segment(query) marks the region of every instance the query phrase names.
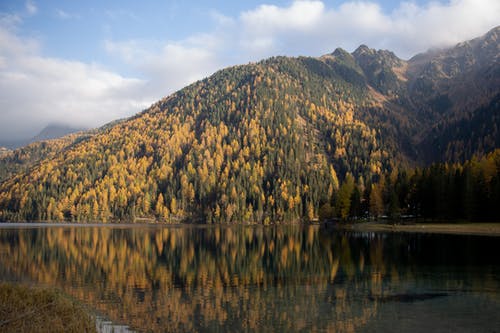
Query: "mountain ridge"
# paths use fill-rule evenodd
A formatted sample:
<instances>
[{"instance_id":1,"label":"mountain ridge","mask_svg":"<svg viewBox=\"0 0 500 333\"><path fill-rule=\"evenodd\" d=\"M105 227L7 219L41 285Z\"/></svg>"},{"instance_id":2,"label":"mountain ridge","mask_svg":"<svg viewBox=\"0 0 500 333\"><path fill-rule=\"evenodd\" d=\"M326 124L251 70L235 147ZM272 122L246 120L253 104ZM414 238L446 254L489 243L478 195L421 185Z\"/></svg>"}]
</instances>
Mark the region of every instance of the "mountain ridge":
<instances>
[{"instance_id":1,"label":"mountain ridge","mask_svg":"<svg viewBox=\"0 0 500 333\"><path fill-rule=\"evenodd\" d=\"M344 185L361 190L390 172L444 160L450 162L465 161L477 153L487 153L498 147L498 103L494 97L499 93L498 76L498 27L482 37L427 56L419 55L407 61L397 58L391 51L373 50L363 45L351 53L339 49L320 57L274 57L252 64L229 67L162 99L146 110L126 120L107 126L51 155L46 159L40 158L28 168L0 183L0 220L96 220L103 221L142 218L176 221L197 219L210 223L289 221L318 218L321 207L327 207L344 190ZM479 136L465 136L469 119L473 119ZM460 123L459 133L451 130ZM464 97L462 91L474 92Z\"/></svg>"}]
</instances>

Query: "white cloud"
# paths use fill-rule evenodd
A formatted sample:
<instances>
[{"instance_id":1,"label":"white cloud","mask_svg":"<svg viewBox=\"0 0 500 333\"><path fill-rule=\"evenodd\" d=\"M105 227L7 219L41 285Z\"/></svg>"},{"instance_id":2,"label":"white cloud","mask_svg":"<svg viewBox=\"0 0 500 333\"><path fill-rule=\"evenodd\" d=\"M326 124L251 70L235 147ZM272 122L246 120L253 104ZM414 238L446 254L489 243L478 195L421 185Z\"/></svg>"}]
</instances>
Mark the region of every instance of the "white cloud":
<instances>
[{"instance_id":1,"label":"white cloud","mask_svg":"<svg viewBox=\"0 0 500 333\"><path fill-rule=\"evenodd\" d=\"M209 13L211 17L219 26L226 26L234 24L235 20L234 19L219 12L215 10L213 10Z\"/></svg>"},{"instance_id":2,"label":"white cloud","mask_svg":"<svg viewBox=\"0 0 500 333\"><path fill-rule=\"evenodd\" d=\"M0 139L14 139L32 136L50 122L67 123L77 126L93 127L118 118L128 116L148 106L150 101L142 99L141 92L144 82L138 79L126 78L111 72L97 65L40 56L37 43L17 37L10 32L0 28L0 81Z\"/></svg>"},{"instance_id":3,"label":"white cloud","mask_svg":"<svg viewBox=\"0 0 500 333\"><path fill-rule=\"evenodd\" d=\"M412 2L402 2L393 12L387 12L375 1L347 1L336 7L328 7L323 1L313 0L297 0L284 7L265 4L231 17L213 11L208 13L217 26L211 32L195 35L183 40L162 42L146 43L137 40L113 42L114 48L107 49L116 55L120 55L122 59L139 67L153 67L162 63L168 63L172 66L156 66L162 70L187 67L181 58L178 65L173 65L175 57L169 57L165 49L181 48L189 56L198 57L197 69L185 68L188 73L180 77L200 78L216 68L251 61L255 61L274 55L304 55L317 56L333 51L337 46L352 51L361 44L366 44L371 47L394 50L399 57L407 58L433 47L446 46L481 35L496 25L500 24L500 2L489 0L453 0L446 2L430 2L424 5L418 5ZM148 56L139 53L146 51ZM200 58L196 54L206 55ZM174 72L163 72L167 75Z\"/></svg>"},{"instance_id":4,"label":"white cloud","mask_svg":"<svg viewBox=\"0 0 500 333\"><path fill-rule=\"evenodd\" d=\"M22 21L21 17L17 14L0 13L0 27L6 29L11 29L19 25Z\"/></svg>"},{"instance_id":5,"label":"white cloud","mask_svg":"<svg viewBox=\"0 0 500 333\"><path fill-rule=\"evenodd\" d=\"M282 8L272 5L262 5L254 10L243 12L240 17L240 19L249 34L263 34L274 33L280 31L302 31L312 29L317 25L325 11L325 5L320 1L296 1L286 8Z\"/></svg>"},{"instance_id":6,"label":"white cloud","mask_svg":"<svg viewBox=\"0 0 500 333\"><path fill-rule=\"evenodd\" d=\"M263 5L253 10L242 13L239 21L243 31L240 39L249 51L266 56L270 53L318 55L332 50L338 46L351 50L361 44L366 44L375 48L389 48L402 57L408 57L432 47L451 45L460 41L478 36L500 23L500 2L495 0L454 0L446 2L431 2L422 6L409 2L403 2L391 13L384 12L380 5L375 2L363 1L355 1L345 2L336 8L328 8L320 1L303 1L294 1L289 7L282 7Z\"/></svg>"},{"instance_id":7,"label":"white cloud","mask_svg":"<svg viewBox=\"0 0 500 333\"><path fill-rule=\"evenodd\" d=\"M396 46L408 55L418 51L423 51L429 48L450 45L482 35L495 26L500 25L500 2L493 0L453 0L446 3L431 2L422 8L411 4L404 4L391 14L391 24L392 28L390 36L394 39L392 45Z\"/></svg>"},{"instance_id":8,"label":"white cloud","mask_svg":"<svg viewBox=\"0 0 500 333\"><path fill-rule=\"evenodd\" d=\"M143 77L147 77L147 86L144 91L144 95L151 99L151 102L167 95L199 79L206 77L222 66L213 50L218 47L218 40L211 35L196 35L181 43L170 42L162 46L160 42L131 40L122 42L105 41L105 48L109 53L118 55L121 59L141 73Z\"/></svg>"},{"instance_id":9,"label":"white cloud","mask_svg":"<svg viewBox=\"0 0 500 333\"><path fill-rule=\"evenodd\" d=\"M155 43L151 41L141 40L130 40L123 42L117 42L110 40L106 40L103 45L106 51L111 54L117 56L127 63L131 64L138 60L146 57L150 52L146 51L155 47Z\"/></svg>"},{"instance_id":10,"label":"white cloud","mask_svg":"<svg viewBox=\"0 0 500 333\"><path fill-rule=\"evenodd\" d=\"M63 20L67 20L76 18L80 18L80 16L68 12L61 9L56 9L55 12L55 16L60 19Z\"/></svg>"},{"instance_id":11,"label":"white cloud","mask_svg":"<svg viewBox=\"0 0 500 333\"><path fill-rule=\"evenodd\" d=\"M181 87L205 76L217 69L218 65L214 55L207 49L194 46L187 46L179 44L167 44L163 49L159 55L150 55L147 59L146 63L142 65L143 69L153 77L162 81L166 81L170 84L166 86L178 85L181 89ZM164 79L158 78L166 76L163 74L169 74Z\"/></svg>"},{"instance_id":12,"label":"white cloud","mask_svg":"<svg viewBox=\"0 0 500 333\"><path fill-rule=\"evenodd\" d=\"M27 1L25 4L25 6L26 10L29 15L35 15L38 11L38 9L36 5L33 1Z\"/></svg>"}]
</instances>

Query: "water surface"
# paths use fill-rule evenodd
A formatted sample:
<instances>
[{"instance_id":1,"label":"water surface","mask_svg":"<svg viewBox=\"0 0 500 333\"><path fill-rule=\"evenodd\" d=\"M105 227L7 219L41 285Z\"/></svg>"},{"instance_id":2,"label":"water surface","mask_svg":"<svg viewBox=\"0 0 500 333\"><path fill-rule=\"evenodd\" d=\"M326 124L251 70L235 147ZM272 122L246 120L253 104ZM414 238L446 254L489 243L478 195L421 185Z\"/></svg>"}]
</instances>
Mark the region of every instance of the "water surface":
<instances>
[{"instance_id":1,"label":"water surface","mask_svg":"<svg viewBox=\"0 0 500 333\"><path fill-rule=\"evenodd\" d=\"M0 225L0 280L20 281L59 288L88 305L104 318L138 331L303 331L420 332L425 330L457 332L494 332L500 329L500 239L493 237L446 235L339 232L315 226L244 227L139 226L13 225Z\"/></svg>"}]
</instances>

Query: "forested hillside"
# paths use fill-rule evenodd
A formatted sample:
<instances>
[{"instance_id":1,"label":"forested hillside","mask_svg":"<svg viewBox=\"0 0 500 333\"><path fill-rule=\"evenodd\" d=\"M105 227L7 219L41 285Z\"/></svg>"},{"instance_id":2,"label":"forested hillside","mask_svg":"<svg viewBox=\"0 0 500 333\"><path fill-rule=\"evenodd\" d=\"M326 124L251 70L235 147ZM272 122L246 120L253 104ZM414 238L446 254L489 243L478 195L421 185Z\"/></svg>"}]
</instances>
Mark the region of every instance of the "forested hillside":
<instances>
[{"instance_id":1,"label":"forested hillside","mask_svg":"<svg viewBox=\"0 0 500 333\"><path fill-rule=\"evenodd\" d=\"M92 132L81 132L67 135L61 138L35 142L21 148L11 151L0 152L0 182L18 173L27 171L29 167L44 159L49 159L66 149L69 149L72 145L84 140L91 136Z\"/></svg>"},{"instance_id":2,"label":"forested hillside","mask_svg":"<svg viewBox=\"0 0 500 333\"><path fill-rule=\"evenodd\" d=\"M38 220L103 220L148 217L175 221L186 218L201 218L209 222L296 220L303 216L316 218L320 203L328 201L338 186L337 175L332 163L338 160L341 169L371 176L390 166L390 153L382 149L375 130L354 118L354 104L362 98L363 90L353 94L342 93L355 89L343 87L334 81L326 85L319 74L309 75L308 66L323 64L320 60L276 58L258 64L227 69L206 80L195 84L154 105L150 109L131 119L96 135L67 151L34 167L30 172L11 179L1 185L9 191L2 191L1 200L5 205L4 218ZM354 147L360 151L351 161L348 154Z\"/></svg>"},{"instance_id":3,"label":"forested hillside","mask_svg":"<svg viewBox=\"0 0 500 333\"><path fill-rule=\"evenodd\" d=\"M485 67L491 74L498 70L498 51L497 28L483 37L448 50L421 55L406 63L388 51L374 51L363 45L351 54L341 49L319 58L271 58L258 63L224 69L169 96L132 118L100 129L80 141L74 140L67 144L49 146L53 153L42 155L37 151L26 167L0 184L0 220L105 221L148 219L172 222L199 221L210 223L256 222L273 223L334 217L345 218L364 215L369 207L377 215L408 207L405 198L398 198L397 205L390 190L376 206L377 189L386 188L385 181L404 174L398 170L412 170L442 154L450 161L464 161L477 153L485 154L498 147L497 115L499 87L494 76L483 78L485 91L464 100L456 94L460 87L472 85L479 91L474 80ZM460 63L463 48L469 53L468 66L457 67L452 71L461 81L453 80L450 72L443 71L443 64ZM425 89L430 89L439 96L430 96ZM471 123L474 127L473 136L468 134Z\"/></svg>"}]
</instances>

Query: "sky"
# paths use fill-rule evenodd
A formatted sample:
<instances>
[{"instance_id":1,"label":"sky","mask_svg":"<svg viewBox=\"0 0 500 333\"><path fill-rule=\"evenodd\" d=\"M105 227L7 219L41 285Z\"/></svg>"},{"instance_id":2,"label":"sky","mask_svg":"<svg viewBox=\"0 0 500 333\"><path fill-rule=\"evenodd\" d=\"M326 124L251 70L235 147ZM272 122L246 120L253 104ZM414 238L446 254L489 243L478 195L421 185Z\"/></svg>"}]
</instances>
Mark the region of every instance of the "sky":
<instances>
[{"instance_id":1,"label":"sky","mask_svg":"<svg viewBox=\"0 0 500 333\"><path fill-rule=\"evenodd\" d=\"M350 52L362 44L378 49L389 49L404 59L432 48L449 46L482 35L500 23L500 0L387 1L299 0L276 1L190 0L139 1L131 0L42 0L0 0L0 142L32 137L48 124L58 123L87 128L100 126L110 121L130 116L145 109L158 100L225 67L257 61L275 55L300 56L318 56L332 52L339 46Z\"/></svg>"}]
</instances>

